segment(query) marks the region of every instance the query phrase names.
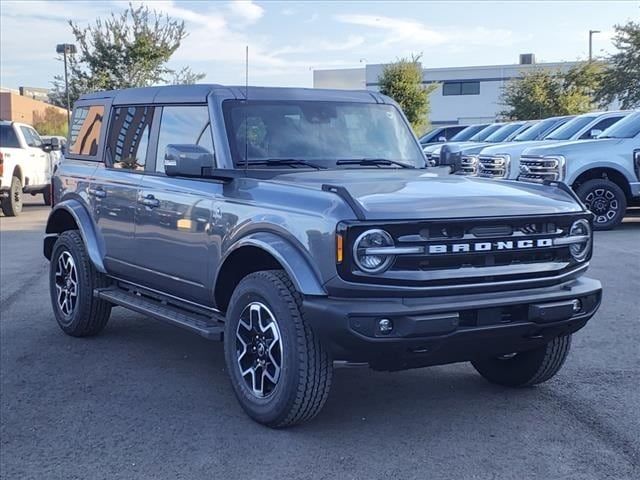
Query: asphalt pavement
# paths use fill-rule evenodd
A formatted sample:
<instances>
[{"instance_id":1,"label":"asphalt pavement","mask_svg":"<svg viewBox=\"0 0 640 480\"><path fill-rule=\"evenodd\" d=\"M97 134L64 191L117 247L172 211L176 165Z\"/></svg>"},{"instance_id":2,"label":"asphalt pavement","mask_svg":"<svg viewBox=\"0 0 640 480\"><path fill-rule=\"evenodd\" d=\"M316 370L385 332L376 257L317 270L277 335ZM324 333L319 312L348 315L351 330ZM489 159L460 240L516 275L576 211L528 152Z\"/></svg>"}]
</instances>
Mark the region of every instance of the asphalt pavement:
<instances>
[{"instance_id":1,"label":"asphalt pavement","mask_svg":"<svg viewBox=\"0 0 640 480\"><path fill-rule=\"evenodd\" d=\"M395 373L378 373L365 369L338 369L327 405L314 422L278 432L253 423L238 406L225 372L222 345L116 307L102 335L85 340L65 336L54 322L48 292L48 265L42 254L42 237L48 210L36 196L29 199L20 218L0 218L0 478L8 480L21 479L298 479L640 479L640 211L614 231L597 233L590 275L601 280L605 288L602 308L586 327L575 335L571 353L562 371L548 383L529 389L511 390L489 385L467 363Z\"/></svg>"}]
</instances>

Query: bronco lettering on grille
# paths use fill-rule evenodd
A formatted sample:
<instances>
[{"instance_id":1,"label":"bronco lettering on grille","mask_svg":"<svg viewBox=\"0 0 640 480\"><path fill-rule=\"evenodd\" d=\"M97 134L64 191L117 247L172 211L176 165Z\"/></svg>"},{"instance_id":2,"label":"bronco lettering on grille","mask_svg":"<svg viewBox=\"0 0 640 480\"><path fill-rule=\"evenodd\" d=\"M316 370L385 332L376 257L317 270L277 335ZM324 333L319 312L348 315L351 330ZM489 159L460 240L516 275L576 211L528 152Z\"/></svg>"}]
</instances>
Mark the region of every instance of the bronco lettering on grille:
<instances>
[{"instance_id":1,"label":"bronco lettering on grille","mask_svg":"<svg viewBox=\"0 0 640 480\"><path fill-rule=\"evenodd\" d=\"M428 254L434 254L477 252L520 249L553 247L553 240L549 238L542 239L528 239L487 242L461 243L445 244L433 244L428 246Z\"/></svg>"}]
</instances>

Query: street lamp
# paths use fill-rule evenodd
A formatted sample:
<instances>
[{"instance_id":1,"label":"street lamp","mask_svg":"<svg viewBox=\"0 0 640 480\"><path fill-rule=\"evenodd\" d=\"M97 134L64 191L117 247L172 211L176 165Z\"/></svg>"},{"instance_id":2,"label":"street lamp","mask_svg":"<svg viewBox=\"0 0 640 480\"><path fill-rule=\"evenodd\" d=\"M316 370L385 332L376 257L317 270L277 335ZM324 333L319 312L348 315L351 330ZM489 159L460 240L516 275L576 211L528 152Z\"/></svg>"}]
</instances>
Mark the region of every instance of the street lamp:
<instances>
[{"instance_id":1,"label":"street lamp","mask_svg":"<svg viewBox=\"0 0 640 480\"><path fill-rule=\"evenodd\" d=\"M67 101L67 108L68 126L69 132L71 128L70 121L70 110L71 112L70 97L68 83L67 58L67 55L75 54L77 51L75 44L68 44L58 44L56 47L56 53L63 55L64 61L64 67L65 89Z\"/></svg>"},{"instance_id":2,"label":"street lamp","mask_svg":"<svg viewBox=\"0 0 640 480\"><path fill-rule=\"evenodd\" d=\"M601 33L599 30L589 30L589 62L593 61L592 60L592 38L594 34Z\"/></svg>"}]
</instances>

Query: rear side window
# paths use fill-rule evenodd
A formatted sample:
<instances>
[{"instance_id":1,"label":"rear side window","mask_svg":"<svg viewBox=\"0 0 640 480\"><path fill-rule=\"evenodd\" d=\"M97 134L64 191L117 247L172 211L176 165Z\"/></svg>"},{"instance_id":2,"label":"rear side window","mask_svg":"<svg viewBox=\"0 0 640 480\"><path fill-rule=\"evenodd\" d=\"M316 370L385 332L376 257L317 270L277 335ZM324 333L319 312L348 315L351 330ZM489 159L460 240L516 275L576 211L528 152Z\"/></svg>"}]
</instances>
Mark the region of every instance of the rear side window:
<instances>
[{"instance_id":1,"label":"rear side window","mask_svg":"<svg viewBox=\"0 0 640 480\"><path fill-rule=\"evenodd\" d=\"M10 125L0 125L0 147L7 148L20 148L19 140L12 126Z\"/></svg>"},{"instance_id":2,"label":"rear side window","mask_svg":"<svg viewBox=\"0 0 640 480\"><path fill-rule=\"evenodd\" d=\"M94 105L92 106L84 106L76 108L73 115L70 134L70 145L68 151L72 154L90 156L96 156L98 152L100 137L104 114L104 107L100 105Z\"/></svg>"},{"instance_id":3,"label":"rear side window","mask_svg":"<svg viewBox=\"0 0 640 480\"><path fill-rule=\"evenodd\" d=\"M154 107L142 106L119 107L114 109L111 121L107 146L109 151L107 158L110 162L112 167L131 170L144 171L152 120L154 112Z\"/></svg>"},{"instance_id":4,"label":"rear side window","mask_svg":"<svg viewBox=\"0 0 640 480\"><path fill-rule=\"evenodd\" d=\"M598 130L603 131L616 123L624 117L622 116L617 116L613 117L609 117L602 120L598 122L590 129L586 132L580 136L580 139L587 139L591 138L591 133L592 135L593 130Z\"/></svg>"},{"instance_id":5,"label":"rear side window","mask_svg":"<svg viewBox=\"0 0 640 480\"><path fill-rule=\"evenodd\" d=\"M204 148L213 155L214 151L208 109L206 105L201 106L167 106L163 108L162 112L158 142L155 171L164 173L164 156L167 145L171 145L175 144L182 145L197 145Z\"/></svg>"}]
</instances>

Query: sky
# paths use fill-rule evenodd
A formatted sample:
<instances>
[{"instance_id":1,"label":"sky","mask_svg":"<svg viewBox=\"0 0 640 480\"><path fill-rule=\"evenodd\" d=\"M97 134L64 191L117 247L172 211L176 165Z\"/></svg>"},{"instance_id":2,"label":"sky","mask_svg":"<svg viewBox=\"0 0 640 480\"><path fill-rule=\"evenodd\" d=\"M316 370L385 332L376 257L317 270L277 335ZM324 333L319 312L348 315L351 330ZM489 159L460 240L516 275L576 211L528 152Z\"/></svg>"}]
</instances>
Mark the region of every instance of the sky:
<instances>
[{"instance_id":1,"label":"sky","mask_svg":"<svg viewBox=\"0 0 640 480\"><path fill-rule=\"evenodd\" d=\"M206 74L203 83L244 84L245 45L249 47L249 80L252 85L295 86L312 86L314 69L363 67L365 63L383 63L414 54L421 54L424 67L450 67L512 64L517 62L519 53L535 53L538 62L586 59L588 52L588 30L601 30L594 38L594 55L604 55L614 51L611 41L614 25L632 20L640 22L640 1L413 1L263 1L237 0L233 1L134 1L134 6L142 3L184 21L188 35L171 59L170 66L177 69L186 66ZM0 0L0 86L11 88L20 86L49 87L54 75L62 73L63 67L55 52L56 43L75 42L67 21L72 20L82 26L126 9L129 3L118 1L70 1Z\"/></svg>"}]
</instances>

